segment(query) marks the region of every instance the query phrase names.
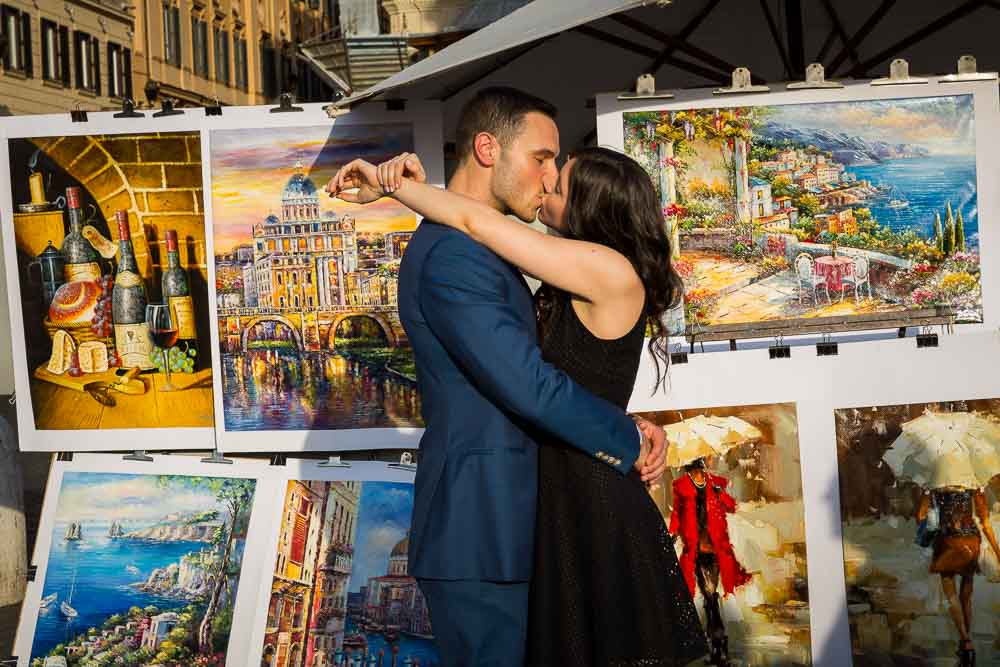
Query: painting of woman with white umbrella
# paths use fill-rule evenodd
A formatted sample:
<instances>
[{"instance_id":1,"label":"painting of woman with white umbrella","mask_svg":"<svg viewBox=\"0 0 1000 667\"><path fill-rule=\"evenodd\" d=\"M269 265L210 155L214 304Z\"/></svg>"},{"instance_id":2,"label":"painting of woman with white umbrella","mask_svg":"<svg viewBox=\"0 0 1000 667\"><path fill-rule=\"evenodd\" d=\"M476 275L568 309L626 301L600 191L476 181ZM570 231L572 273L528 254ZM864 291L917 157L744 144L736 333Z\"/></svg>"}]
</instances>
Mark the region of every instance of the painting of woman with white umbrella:
<instances>
[{"instance_id":1,"label":"painting of woman with white umbrella","mask_svg":"<svg viewBox=\"0 0 1000 667\"><path fill-rule=\"evenodd\" d=\"M884 659L920 658L928 662L948 658L960 667L999 665L997 635L1000 606L1000 575L997 570L1000 552L991 515L991 498L995 505L1000 491L1000 400L865 408L839 411L837 422L847 574L856 665L883 664ZM871 496L876 481L883 480L881 499ZM884 628L883 637L871 628ZM874 503L860 508L859 501Z\"/></svg>"},{"instance_id":2,"label":"painting of woman with white umbrella","mask_svg":"<svg viewBox=\"0 0 1000 667\"><path fill-rule=\"evenodd\" d=\"M711 649L708 664L718 667L745 665L772 667L811 664L805 533L796 409L793 403L654 412L643 415L664 427L669 445L667 461L669 471L652 493L675 540L681 569L700 614Z\"/></svg>"}]
</instances>

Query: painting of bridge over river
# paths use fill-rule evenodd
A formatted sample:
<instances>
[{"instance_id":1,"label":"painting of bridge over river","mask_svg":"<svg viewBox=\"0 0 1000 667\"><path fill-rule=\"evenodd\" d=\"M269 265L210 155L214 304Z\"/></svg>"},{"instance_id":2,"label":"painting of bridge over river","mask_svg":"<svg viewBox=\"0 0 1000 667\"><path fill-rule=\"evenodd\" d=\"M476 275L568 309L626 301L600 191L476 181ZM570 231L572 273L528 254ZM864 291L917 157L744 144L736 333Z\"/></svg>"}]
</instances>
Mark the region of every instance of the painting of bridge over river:
<instances>
[{"instance_id":1,"label":"painting of bridge over river","mask_svg":"<svg viewBox=\"0 0 1000 667\"><path fill-rule=\"evenodd\" d=\"M413 357L396 311L399 260L417 224L414 213L388 198L363 207L328 198L323 188L341 165L358 156L376 162L413 149L413 130L410 124L336 125L221 131L211 133L212 211L224 422L226 431L257 431L421 427Z\"/></svg>"},{"instance_id":2,"label":"painting of bridge over river","mask_svg":"<svg viewBox=\"0 0 1000 667\"><path fill-rule=\"evenodd\" d=\"M778 320L788 321L790 331L816 317L889 321L916 314L954 318L958 322L982 322L982 311L973 94L933 97L726 108L660 110L624 113L625 150L647 168L659 193L675 250L674 262L686 285L684 304L673 316L675 333Z\"/></svg>"}]
</instances>

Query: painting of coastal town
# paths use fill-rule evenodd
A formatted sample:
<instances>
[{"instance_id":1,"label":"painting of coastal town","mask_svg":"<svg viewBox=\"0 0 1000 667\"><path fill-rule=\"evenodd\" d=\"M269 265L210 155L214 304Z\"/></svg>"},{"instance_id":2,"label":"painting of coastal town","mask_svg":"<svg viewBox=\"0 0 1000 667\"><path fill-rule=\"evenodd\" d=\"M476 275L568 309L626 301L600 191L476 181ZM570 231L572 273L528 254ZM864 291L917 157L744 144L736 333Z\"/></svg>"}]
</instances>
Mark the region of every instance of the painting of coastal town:
<instances>
[{"instance_id":1,"label":"painting of coastal town","mask_svg":"<svg viewBox=\"0 0 1000 667\"><path fill-rule=\"evenodd\" d=\"M728 656L734 666L785 667L811 665L811 609L808 590L808 568L798 418L795 404L785 403L647 412L640 415L664 427L668 444L667 470L651 494L673 539L680 566L714 653ZM699 494L703 497L708 519L699 518Z\"/></svg>"},{"instance_id":2,"label":"painting of coastal town","mask_svg":"<svg viewBox=\"0 0 1000 667\"><path fill-rule=\"evenodd\" d=\"M319 667L351 665L370 667L444 667L431 641L433 637L426 602L414 578L408 574L408 539L413 500L413 485L408 483L343 481L289 481L285 497L261 658L261 667Z\"/></svg>"},{"instance_id":3,"label":"painting of coastal town","mask_svg":"<svg viewBox=\"0 0 1000 667\"><path fill-rule=\"evenodd\" d=\"M624 113L625 151L643 164L657 188L675 252L674 262L687 287L684 302L672 318L674 334L784 319L794 333L796 319L833 318L891 322L905 315L949 318L966 323L982 321L974 109L972 94L921 98Z\"/></svg>"},{"instance_id":4,"label":"painting of coastal town","mask_svg":"<svg viewBox=\"0 0 1000 667\"><path fill-rule=\"evenodd\" d=\"M336 125L221 131L211 133L213 228L224 422L226 431L386 428L422 426L413 357L396 311L399 261L417 224L415 214L388 198L363 207L332 199L323 189L339 167L357 156L376 163L413 148L413 128L410 124Z\"/></svg>"},{"instance_id":5,"label":"painting of coastal town","mask_svg":"<svg viewBox=\"0 0 1000 667\"><path fill-rule=\"evenodd\" d=\"M66 472L63 476L47 560L43 590L31 650L31 667L60 664L72 667L88 665L176 665L225 666L234 605L240 577L246 535L256 481L234 478Z\"/></svg>"},{"instance_id":6,"label":"painting of coastal town","mask_svg":"<svg viewBox=\"0 0 1000 667\"><path fill-rule=\"evenodd\" d=\"M847 408L836 411L837 452L848 616L854 667L880 667L884 665L953 665L958 651L975 651L975 660L961 663L1000 667L1000 543L1000 398Z\"/></svg>"}]
</instances>

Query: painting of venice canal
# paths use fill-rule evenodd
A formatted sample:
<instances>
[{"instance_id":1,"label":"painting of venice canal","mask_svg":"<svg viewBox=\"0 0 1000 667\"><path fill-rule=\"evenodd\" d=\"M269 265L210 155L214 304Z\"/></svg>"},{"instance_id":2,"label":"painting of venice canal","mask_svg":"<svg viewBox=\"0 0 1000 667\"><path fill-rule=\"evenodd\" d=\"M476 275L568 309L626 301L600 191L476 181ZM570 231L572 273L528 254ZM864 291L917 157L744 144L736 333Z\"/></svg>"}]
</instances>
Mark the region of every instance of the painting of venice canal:
<instances>
[{"instance_id":1,"label":"painting of venice canal","mask_svg":"<svg viewBox=\"0 0 1000 667\"><path fill-rule=\"evenodd\" d=\"M388 198L363 207L330 199L322 190L339 167L357 156L376 163L413 148L413 127L404 123L366 126L349 125L222 131L212 133L213 219L225 424L228 431L330 429L422 426L412 353L396 312L399 261L417 223L413 213Z\"/></svg>"}]
</instances>

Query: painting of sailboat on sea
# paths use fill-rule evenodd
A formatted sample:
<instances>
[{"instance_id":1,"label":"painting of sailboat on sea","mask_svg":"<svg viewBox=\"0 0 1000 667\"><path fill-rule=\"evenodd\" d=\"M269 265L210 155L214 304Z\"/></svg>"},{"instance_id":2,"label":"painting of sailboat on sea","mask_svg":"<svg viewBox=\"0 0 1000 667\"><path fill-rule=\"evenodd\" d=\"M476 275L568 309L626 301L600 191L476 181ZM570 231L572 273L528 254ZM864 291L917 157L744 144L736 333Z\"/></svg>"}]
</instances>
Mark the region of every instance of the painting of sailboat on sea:
<instances>
[{"instance_id":1,"label":"painting of sailboat on sea","mask_svg":"<svg viewBox=\"0 0 1000 667\"><path fill-rule=\"evenodd\" d=\"M240 478L96 473L67 471L63 476L49 550L42 593L31 646L31 667L43 667L62 657L70 666L90 664L222 666L226 657L256 481Z\"/></svg>"}]
</instances>

